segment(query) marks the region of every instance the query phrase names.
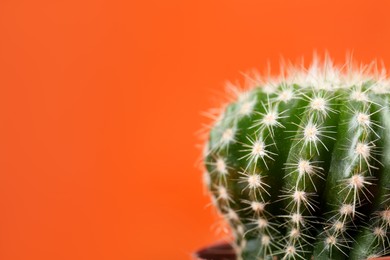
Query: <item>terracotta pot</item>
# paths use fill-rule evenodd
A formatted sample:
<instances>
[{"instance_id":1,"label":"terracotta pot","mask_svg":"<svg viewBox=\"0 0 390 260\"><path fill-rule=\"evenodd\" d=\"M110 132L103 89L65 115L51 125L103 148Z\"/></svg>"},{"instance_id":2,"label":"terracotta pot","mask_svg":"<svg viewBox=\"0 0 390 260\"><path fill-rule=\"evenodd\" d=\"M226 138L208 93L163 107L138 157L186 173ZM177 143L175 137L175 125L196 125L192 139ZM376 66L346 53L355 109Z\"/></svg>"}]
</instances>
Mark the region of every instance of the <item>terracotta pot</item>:
<instances>
[{"instance_id":1,"label":"terracotta pot","mask_svg":"<svg viewBox=\"0 0 390 260\"><path fill-rule=\"evenodd\" d=\"M206 247L195 252L194 257L195 260L235 260L235 254L233 249L228 243L224 242L222 242ZM387 257L376 258L371 260L390 260L390 256L385 256Z\"/></svg>"},{"instance_id":2,"label":"terracotta pot","mask_svg":"<svg viewBox=\"0 0 390 260\"><path fill-rule=\"evenodd\" d=\"M195 251L194 258L196 260L235 260L235 253L231 245L225 242L221 242L216 244L215 244L201 249L196 252Z\"/></svg>"}]
</instances>

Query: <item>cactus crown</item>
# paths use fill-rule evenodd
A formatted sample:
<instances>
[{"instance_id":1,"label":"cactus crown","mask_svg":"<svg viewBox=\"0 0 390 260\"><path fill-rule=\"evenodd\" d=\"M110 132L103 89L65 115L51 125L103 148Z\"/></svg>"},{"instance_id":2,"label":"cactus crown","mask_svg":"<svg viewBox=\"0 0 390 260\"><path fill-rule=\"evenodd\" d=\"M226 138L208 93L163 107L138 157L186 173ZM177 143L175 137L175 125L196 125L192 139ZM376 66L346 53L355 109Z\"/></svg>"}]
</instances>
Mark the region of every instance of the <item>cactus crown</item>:
<instances>
[{"instance_id":1,"label":"cactus crown","mask_svg":"<svg viewBox=\"0 0 390 260\"><path fill-rule=\"evenodd\" d=\"M350 61L341 67L334 66L328 57L322 63L316 59L308 69L289 66L278 79L254 77L250 79L250 87L240 91L231 87L236 95L235 100L227 105L216 119L210 132L204 155L204 161L207 169L204 180L212 196L212 200L231 227L238 257L242 259L328 259L363 259L388 254L390 247L388 233L390 225L390 207L388 197L390 185L390 82L383 71L378 71L375 64L356 68Z\"/></svg>"}]
</instances>

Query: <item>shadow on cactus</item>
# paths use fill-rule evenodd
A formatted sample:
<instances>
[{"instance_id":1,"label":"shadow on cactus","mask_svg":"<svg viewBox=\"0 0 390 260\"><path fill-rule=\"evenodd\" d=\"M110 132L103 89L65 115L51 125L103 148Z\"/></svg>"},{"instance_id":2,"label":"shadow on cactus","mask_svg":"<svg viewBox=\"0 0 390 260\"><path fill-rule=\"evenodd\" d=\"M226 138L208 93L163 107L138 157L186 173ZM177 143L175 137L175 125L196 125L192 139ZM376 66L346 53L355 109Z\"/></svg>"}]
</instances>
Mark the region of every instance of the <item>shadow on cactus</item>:
<instances>
[{"instance_id":1,"label":"shadow on cactus","mask_svg":"<svg viewBox=\"0 0 390 260\"><path fill-rule=\"evenodd\" d=\"M368 259L388 254L390 249L389 237L390 219L390 83L383 70L379 71L374 63L367 66L355 67L350 60L342 67L334 66L328 57L322 62L315 61L308 69L292 65L285 69L283 75L277 78L248 77L249 87L244 90L230 88L236 95L235 100L227 105L213 123L205 149L204 162L206 167L205 182L212 196L212 201L230 225L234 239L234 248L239 259Z\"/></svg>"}]
</instances>

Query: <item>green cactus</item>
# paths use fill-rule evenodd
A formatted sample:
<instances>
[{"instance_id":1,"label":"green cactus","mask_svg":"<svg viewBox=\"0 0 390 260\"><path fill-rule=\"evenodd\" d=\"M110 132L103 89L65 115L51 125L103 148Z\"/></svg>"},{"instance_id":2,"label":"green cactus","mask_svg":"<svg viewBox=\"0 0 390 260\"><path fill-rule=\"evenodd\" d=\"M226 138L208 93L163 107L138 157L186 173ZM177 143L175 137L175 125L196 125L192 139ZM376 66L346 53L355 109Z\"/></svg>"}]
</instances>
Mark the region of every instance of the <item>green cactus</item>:
<instances>
[{"instance_id":1,"label":"green cactus","mask_svg":"<svg viewBox=\"0 0 390 260\"><path fill-rule=\"evenodd\" d=\"M323 63L315 61L307 70L290 67L287 74L279 79L253 80L252 86L245 90L237 91L237 99L227 105L214 123L209 135L204 158L206 169L205 182L211 193L213 202L228 222L234 236L234 245L239 259L367 259L389 253L390 205L390 82L385 75L369 66L356 69L349 63L342 67L335 67L327 57Z\"/></svg>"}]
</instances>

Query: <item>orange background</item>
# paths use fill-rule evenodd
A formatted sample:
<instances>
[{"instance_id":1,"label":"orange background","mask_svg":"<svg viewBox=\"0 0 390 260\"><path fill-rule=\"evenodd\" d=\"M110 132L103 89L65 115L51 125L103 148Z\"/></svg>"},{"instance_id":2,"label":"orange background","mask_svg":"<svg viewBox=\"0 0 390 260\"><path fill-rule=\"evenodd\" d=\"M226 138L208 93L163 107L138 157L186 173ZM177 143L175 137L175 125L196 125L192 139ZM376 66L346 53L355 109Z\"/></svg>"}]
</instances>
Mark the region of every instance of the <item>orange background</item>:
<instances>
[{"instance_id":1,"label":"orange background","mask_svg":"<svg viewBox=\"0 0 390 260\"><path fill-rule=\"evenodd\" d=\"M225 80L243 79L240 72L255 68L263 71L268 61L276 68L280 57L294 60L303 55L309 59L314 49L320 52L327 50L338 61L342 61L347 50L353 50L355 59L365 62L377 57L390 65L390 1L308 1L212 0L172 1L154 0L125 1L37 0L33 1L1 0L0 8L0 260L31 259L189 259L192 251L222 237L210 229L216 218L205 206L209 201L203 194L200 168L195 165L201 153L196 144L200 142L195 134L206 120L199 113L217 104Z\"/></svg>"}]
</instances>

